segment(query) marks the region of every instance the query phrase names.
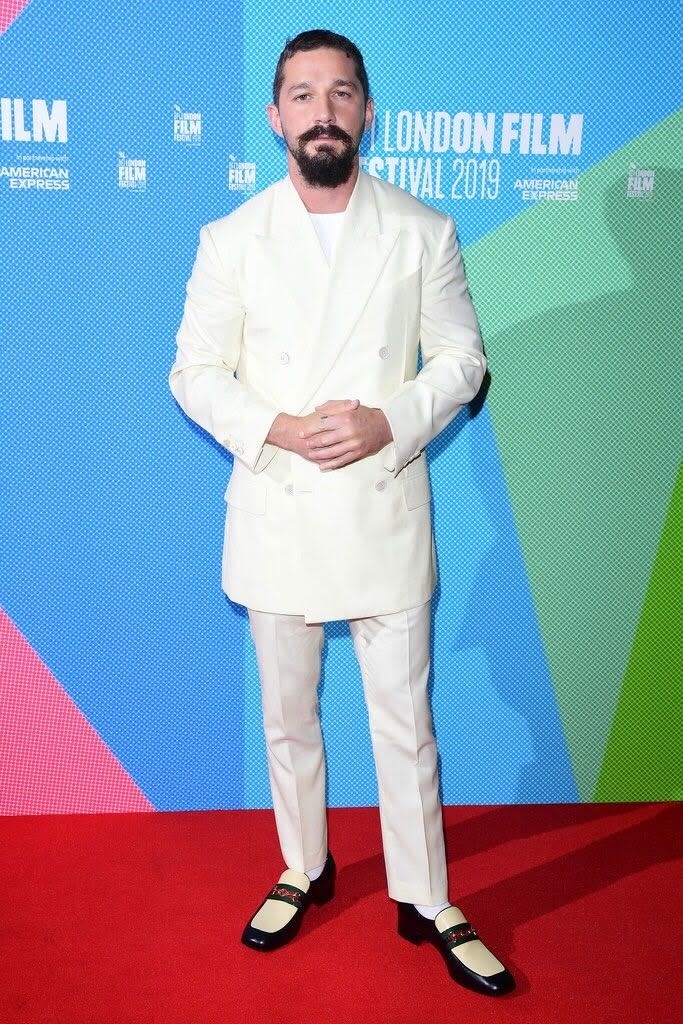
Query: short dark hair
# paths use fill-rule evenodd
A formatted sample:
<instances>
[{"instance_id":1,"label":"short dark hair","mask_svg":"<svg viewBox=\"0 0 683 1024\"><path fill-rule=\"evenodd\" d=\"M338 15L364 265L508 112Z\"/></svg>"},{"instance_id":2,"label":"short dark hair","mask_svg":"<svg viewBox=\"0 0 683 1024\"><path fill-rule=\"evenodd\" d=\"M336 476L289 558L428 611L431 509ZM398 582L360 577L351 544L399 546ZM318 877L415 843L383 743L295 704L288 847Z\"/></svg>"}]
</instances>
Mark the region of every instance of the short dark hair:
<instances>
[{"instance_id":1,"label":"short dark hair","mask_svg":"<svg viewBox=\"0 0 683 1024\"><path fill-rule=\"evenodd\" d=\"M284 76L284 70L286 62L297 53L322 48L334 49L342 52L354 62L356 74L362 87L365 101L369 99L369 82L362 54L356 45L346 37L328 30L319 29L305 31L287 41L278 60L273 81L273 102L277 107Z\"/></svg>"}]
</instances>

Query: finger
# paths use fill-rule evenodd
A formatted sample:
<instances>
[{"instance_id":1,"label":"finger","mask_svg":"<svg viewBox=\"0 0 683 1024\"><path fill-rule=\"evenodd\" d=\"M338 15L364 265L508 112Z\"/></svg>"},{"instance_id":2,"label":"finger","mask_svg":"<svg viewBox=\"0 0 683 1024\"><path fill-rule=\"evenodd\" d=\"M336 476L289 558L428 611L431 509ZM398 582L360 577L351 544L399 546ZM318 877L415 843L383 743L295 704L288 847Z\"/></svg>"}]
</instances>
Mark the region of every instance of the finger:
<instances>
[{"instance_id":1,"label":"finger","mask_svg":"<svg viewBox=\"0 0 683 1024\"><path fill-rule=\"evenodd\" d=\"M302 428L298 433L299 438L307 438L323 432L336 429L341 426L341 422L338 417L342 412L349 412L346 408L340 408L344 403L328 403L320 409L319 415L311 414L304 418L307 425ZM323 411L327 408L327 412Z\"/></svg>"},{"instance_id":2,"label":"finger","mask_svg":"<svg viewBox=\"0 0 683 1024\"><path fill-rule=\"evenodd\" d=\"M353 453L349 453L331 460L317 463L321 472L325 472L341 468L356 461L358 457Z\"/></svg>"},{"instance_id":3,"label":"finger","mask_svg":"<svg viewBox=\"0 0 683 1024\"><path fill-rule=\"evenodd\" d=\"M304 427L299 436L303 438L313 437L320 438L325 434L337 434L341 430L345 429L348 426L337 416L329 415L319 422L313 421L309 427ZM325 443L332 443L329 439Z\"/></svg>"},{"instance_id":4,"label":"finger","mask_svg":"<svg viewBox=\"0 0 683 1024\"><path fill-rule=\"evenodd\" d=\"M311 460L319 463L323 463L353 454L354 449L349 446L348 442L343 441L331 446L322 448L309 448L308 452L308 456Z\"/></svg>"},{"instance_id":5,"label":"finger","mask_svg":"<svg viewBox=\"0 0 683 1024\"><path fill-rule=\"evenodd\" d=\"M334 450L336 454L340 454L342 450L350 450L350 446L348 440L341 435L337 435L333 438L330 438L327 443L318 439L314 439L306 444L309 452L314 453L321 453L320 458Z\"/></svg>"},{"instance_id":6,"label":"finger","mask_svg":"<svg viewBox=\"0 0 683 1024\"><path fill-rule=\"evenodd\" d=\"M298 436L303 439L315 436L328 431L331 429L327 419L324 420L312 421L310 425L304 428L298 432Z\"/></svg>"}]
</instances>

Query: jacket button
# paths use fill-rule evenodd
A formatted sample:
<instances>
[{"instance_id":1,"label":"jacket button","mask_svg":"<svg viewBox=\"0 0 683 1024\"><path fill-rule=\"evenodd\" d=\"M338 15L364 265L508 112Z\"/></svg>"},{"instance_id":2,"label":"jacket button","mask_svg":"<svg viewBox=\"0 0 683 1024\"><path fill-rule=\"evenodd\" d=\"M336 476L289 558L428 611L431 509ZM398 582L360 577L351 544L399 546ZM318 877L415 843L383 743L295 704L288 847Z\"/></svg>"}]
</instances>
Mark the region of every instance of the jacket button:
<instances>
[{"instance_id":1,"label":"jacket button","mask_svg":"<svg viewBox=\"0 0 683 1024\"><path fill-rule=\"evenodd\" d=\"M375 489L379 492L383 491L386 487L386 481L382 480L379 481L375 483Z\"/></svg>"},{"instance_id":2,"label":"jacket button","mask_svg":"<svg viewBox=\"0 0 683 1024\"><path fill-rule=\"evenodd\" d=\"M379 349L378 355L379 354L380 359L386 359L389 355L389 351L388 347L384 346Z\"/></svg>"},{"instance_id":3,"label":"jacket button","mask_svg":"<svg viewBox=\"0 0 683 1024\"><path fill-rule=\"evenodd\" d=\"M290 360L290 355L286 352L284 351L280 353L280 360L283 365L284 365L288 364Z\"/></svg>"},{"instance_id":4,"label":"jacket button","mask_svg":"<svg viewBox=\"0 0 683 1024\"><path fill-rule=\"evenodd\" d=\"M284 489L285 494L288 496L292 496L294 492L294 489L292 484L287 484Z\"/></svg>"}]
</instances>

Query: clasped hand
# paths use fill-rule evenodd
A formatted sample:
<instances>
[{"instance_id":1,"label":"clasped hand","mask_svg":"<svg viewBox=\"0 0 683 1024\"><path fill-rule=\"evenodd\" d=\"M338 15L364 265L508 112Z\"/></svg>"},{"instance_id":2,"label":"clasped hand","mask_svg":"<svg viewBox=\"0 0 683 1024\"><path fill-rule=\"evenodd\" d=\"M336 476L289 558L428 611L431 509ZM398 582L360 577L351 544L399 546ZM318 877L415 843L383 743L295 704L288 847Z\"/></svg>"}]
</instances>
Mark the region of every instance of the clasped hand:
<instances>
[{"instance_id":1,"label":"clasped hand","mask_svg":"<svg viewBox=\"0 0 683 1024\"><path fill-rule=\"evenodd\" d=\"M318 464L321 471L334 470L374 454L391 442L393 438L388 421L380 409L363 406L358 399L350 400L333 400L316 407L314 412L302 417L279 416L275 422L277 436L269 437L273 442Z\"/></svg>"}]
</instances>

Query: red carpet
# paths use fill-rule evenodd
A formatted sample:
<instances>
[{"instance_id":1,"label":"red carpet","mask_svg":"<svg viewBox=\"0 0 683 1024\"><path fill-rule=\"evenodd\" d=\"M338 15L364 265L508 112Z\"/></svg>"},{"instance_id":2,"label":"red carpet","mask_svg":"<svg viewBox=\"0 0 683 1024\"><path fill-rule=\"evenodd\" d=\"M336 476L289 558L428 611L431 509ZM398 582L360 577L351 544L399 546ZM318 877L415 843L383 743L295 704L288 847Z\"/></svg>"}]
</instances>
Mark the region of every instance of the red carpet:
<instances>
[{"instance_id":1,"label":"red carpet","mask_svg":"<svg viewBox=\"0 0 683 1024\"><path fill-rule=\"evenodd\" d=\"M432 947L413 947L396 936L394 906L385 896L377 812L373 809L331 811L331 842L339 868L337 898L323 908L311 908L297 942L271 955L255 954L239 945L241 927L281 870L270 812L76 815L0 818L0 1020L5 1024L249 1024L447 1024L473 1022L666 1024L680 1019L681 881L680 839L683 822L682 805L626 804L447 808L446 817L452 895L519 980L517 992L500 1000L485 999L454 985Z\"/></svg>"}]
</instances>

